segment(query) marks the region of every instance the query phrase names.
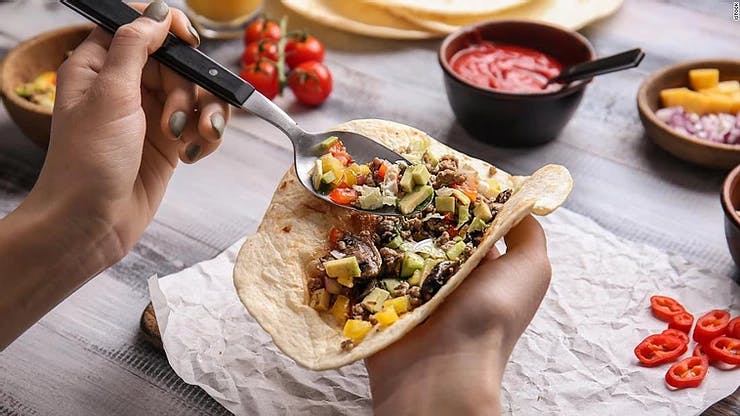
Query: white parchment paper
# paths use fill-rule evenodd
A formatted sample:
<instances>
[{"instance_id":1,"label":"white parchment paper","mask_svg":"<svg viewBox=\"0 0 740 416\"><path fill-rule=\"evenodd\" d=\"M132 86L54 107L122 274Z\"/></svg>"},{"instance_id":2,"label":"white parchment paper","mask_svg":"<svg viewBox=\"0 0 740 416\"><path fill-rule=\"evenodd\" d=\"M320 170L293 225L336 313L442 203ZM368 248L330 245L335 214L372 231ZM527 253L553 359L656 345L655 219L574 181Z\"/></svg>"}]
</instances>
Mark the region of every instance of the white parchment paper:
<instances>
[{"instance_id":1,"label":"white parchment paper","mask_svg":"<svg viewBox=\"0 0 740 416\"><path fill-rule=\"evenodd\" d=\"M695 415L735 391L740 384L740 370L722 371L712 367L700 388L675 391L667 390L664 381L667 365L651 369L638 366L632 350L645 336L666 329L666 324L652 317L649 311L649 297L654 294L673 296L697 317L711 309L728 309L734 316L740 312L740 287L727 276L716 275L654 248L622 240L587 218L561 208L554 214L540 219L546 231L553 270L552 284L540 309L513 352L504 377L503 413L515 415L563 414L576 415L612 414ZM242 240L215 258L164 278L152 277L148 283L168 359L175 372L187 382L200 386L226 408L236 414L371 414L371 403L366 372L362 361L335 371L315 372L302 369L282 354L241 305L232 284L233 263Z\"/></svg>"}]
</instances>

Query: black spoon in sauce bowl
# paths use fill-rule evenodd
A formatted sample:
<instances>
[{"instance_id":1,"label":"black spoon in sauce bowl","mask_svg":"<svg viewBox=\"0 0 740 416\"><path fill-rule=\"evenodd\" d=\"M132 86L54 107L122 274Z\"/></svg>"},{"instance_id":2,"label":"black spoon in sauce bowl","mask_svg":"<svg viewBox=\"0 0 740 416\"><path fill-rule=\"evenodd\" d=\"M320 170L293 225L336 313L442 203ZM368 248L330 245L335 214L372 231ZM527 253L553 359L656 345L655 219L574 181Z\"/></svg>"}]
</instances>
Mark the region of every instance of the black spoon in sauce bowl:
<instances>
[{"instance_id":1,"label":"black spoon in sauce bowl","mask_svg":"<svg viewBox=\"0 0 740 416\"><path fill-rule=\"evenodd\" d=\"M644 52L639 48L585 62L569 66L563 69L560 74L548 81L548 85L553 83L566 84L574 81L591 78L595 76L619 71L630 68L637 67L645 56Z\"/></svg>"}]
</instances>

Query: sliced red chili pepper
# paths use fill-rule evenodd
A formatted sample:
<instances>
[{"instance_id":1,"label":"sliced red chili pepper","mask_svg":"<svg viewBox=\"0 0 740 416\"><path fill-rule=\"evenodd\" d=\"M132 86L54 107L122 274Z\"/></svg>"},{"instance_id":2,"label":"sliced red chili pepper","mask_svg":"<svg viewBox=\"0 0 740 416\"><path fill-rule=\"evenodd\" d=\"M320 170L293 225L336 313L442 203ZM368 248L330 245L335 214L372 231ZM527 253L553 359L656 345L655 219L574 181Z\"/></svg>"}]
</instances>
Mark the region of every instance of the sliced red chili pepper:
<instances>
[{"instance_id":1,"label":"sliced red chili pepper","mask_svg":"<svg viewBox=\"0 0 740 416\"><path fill-rule=\"evenodd\" d=\"M671 386L678 389L695 387L699 386L705 377L708 369L708 365L707 361L700 357L691 356L672 365L667 372L665 378L666 382Z\"/></svg>"},{"instance_id":2,"label":"sliced red chili pepper","mask_svg":"<svg viewBox=\"0 0 740 416\"><path fill-rule=\"evenodd\" d=\"M357 200L358 198L358 192L351 188L336 188L329 194L329 198L338 204L344 205L348 205Z\"/></svg>"},{"instance_id":3,"label":"sliced red chili pepper","mask_svg":"<svg viewBox=\"0 0 740 416\"><path fill-rule=\"evenodd\" d=\"M674 361L687 350L687 345L679 338L675 336L666 334L655 334L647 337L633 350L638 359L644 366L653 367L667 362Z\"/></svg>"},{"instance_id":4,"label":"sliced red chili pepper","mask_svg":"<svg viewBox=\"0 0 740 416\"><path fill-rule=\"evenodd\" d=\"M670 322L673 316L682 312L686 312L685 308L678 302L670 297L656 295L651 297L651 308L653 315L657 318L666 322Z\"/></svg>"},{"instance_id":5,"label":"sliced red chili pepper","mask_svg":"<svg viewBox=\"0 0 740 416\"><path fill-rule=\"evenodd\" d=\"M736 365L740 365L740 339L733 338L724 336L720 336L712 340L706 348L707 355L711 358L729 364Z\"/></svg>"},{"instance_id":6,"label":"sliced red chili pepper","mask_svg":"<svg viewBox=\"0 0 740 416\"><path fill-rule=\"evenodd\" d=\"M386 164L387 163L382 163L377 172L378 173L378 177L382 180L384 179L388 168Z\"/></svg>"},{"instance_id":7,"label":"sliced red chili pepper","mask_svg":"<svg viewBox=\"0 0 740 416\"><path fill-rule=\"evenodd\" d=\"M332 247L344 236L344 232L338 228L336 227L332 227L329 232L329 241Z\"/></svg>"},{"instance_id":8,"label":"sliced red chili pepper","mask_svg":"<svg viewBox=\"0 0 740 416\"><path fill-rule=\"evenodd\" d=\"M725 334L729 337L740 339L740 316L738 316L730 320L726 329Z\"/></svg>"},{"instance_id":9,"label":"sliced red chili pepper","mask_svg":"<svg viewBox=\"0 0 740 416\"><path fill-rule=\"evenodd\" d=\"M678 330L688 334L690 331L694 321L693 315L689 313L684 311L677 314L672 317L668 325L670 328Z\"/></svg>"},{"instance_id":10,"label":"sliced red chili pepper","mask_svg":"<svg viewBox=\"0 0 740 416\"><path fill-rule=\"evenodd\" d=\"M693 339L699 343L705 344L724 333L728 325L730 318L729 313L723 310L712 310L698 319L694 328Z\"/></svg>"},{"instance_id":11,"label":"sliced red chili pepper","mask_svg":"<svg viewBox=\"0 0 740 416\"><path fill-rule=\"evenodd\" d=\"M696 345L693 351L692 356L701 357L707 360L709 364L713 363L714 361L715 360L709 358L708 354L705 351L705 347L701 344L696 344Z\"/></svg>"},{"instance_id":12,"label":"sliced red chili pepper","mask_svg":"<svg viewBox=\"0 0 740 416\"><path fill-rule=\"evenodd\" d=\"M663 330L662 334L672 335L678 337L676 338L682 339L680 340L686 344L690 342L688 335L684 332L680 330L670 328L672 329Z\"/></svg>"}]
</instances>

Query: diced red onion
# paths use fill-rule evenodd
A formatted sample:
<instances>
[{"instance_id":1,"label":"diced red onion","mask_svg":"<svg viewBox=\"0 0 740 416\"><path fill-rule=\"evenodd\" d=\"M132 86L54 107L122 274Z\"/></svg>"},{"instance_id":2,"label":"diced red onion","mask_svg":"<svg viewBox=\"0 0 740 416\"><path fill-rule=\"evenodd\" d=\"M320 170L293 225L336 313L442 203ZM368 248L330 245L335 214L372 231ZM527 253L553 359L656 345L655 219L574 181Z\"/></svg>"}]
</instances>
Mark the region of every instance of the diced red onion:
<instances>
[{"instance_id":1,"label":"diced red onion","mask_svg":"<svg viewBox=\"0 0 740 416\"><path fill-rule=\"evenodd\" d=\"M679 133L693 136L705 140L719 143L732 144L740 144L740 112L736 115L723 113L715 114L708 114L701 116L695 113L689 113L685 112L683 107L679 106L658 109L655 114L658 119L672 128Z\"/></svg>"}]
</instances>

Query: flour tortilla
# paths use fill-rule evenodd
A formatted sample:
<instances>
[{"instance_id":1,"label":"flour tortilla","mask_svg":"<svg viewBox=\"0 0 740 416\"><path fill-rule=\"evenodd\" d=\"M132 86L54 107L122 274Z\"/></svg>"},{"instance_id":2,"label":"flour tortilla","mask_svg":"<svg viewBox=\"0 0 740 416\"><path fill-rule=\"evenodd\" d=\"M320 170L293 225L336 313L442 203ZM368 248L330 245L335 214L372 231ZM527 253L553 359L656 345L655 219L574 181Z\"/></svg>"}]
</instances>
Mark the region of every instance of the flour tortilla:
<instances>
[{"instance_id":1,"label":"flour tortilla","mask_svg":"<svg viewBox=\"0 0 740 416\"><path fill-rule=\"evenodd\" d=\"M510 20L515 19L541 21L547 23L559 25L572 30L578 30L600 19L615 13L621 5L624 0L535 0L519 6L495 13L483 15L457 16L452 15L426 16L401 8L387 8L388 12L427 30L448 33L454 32L465 26L484 21L493 20Z\"/></svg>"},{"instance_id":2,"label":"flour tortilla","mask_svg":"<svg viewBox=\"0 0 740 416\"><path fill-rule=\"evenodd\" d=\"M410 14L427 19L434 19L440 16L467 17L493 14L516 6L538 1L539 0L361 0L367 3L375 4L389 9L402 10Z\"/></svg>"},{"instance_id":3,"label":"flour tortilla","mask_svg":"<svg viewBox=\"0 0 740 416\"><path fill-rule=\"evenodd\" d=\"M234 271L234 283L239 297L251 315L273 339L277 346L300 365L313 370L323 370L337 368L369 356L396 341L428 317L477 265L498 240L522 219L531 213L546 215L560 206L572 190L572 179L566 168L556 165L547 165L528 177L512 176L498 169L491 177L491 165L457 152L438 142L415 128L384 120L357 120L340 125L334 130L355 132L372 138L397 151L410 147L412 151L404 154L408 159L420 158L427 144L436 156L453 153L459 157L461 168L475 169L481 179L495 177L504 188L514 189L515 193L505 204L486 233L478 248L431 300L401 318L391 326L381 331L373 329L362 342L349 352L342 351L340 345L343 340L342 329L330 314L317 312L308 305L306 265L327 247L327 231L333 226L342 226L349 218L348 210L337 207L315 197L300 185L292 168L285 174L276 191L256 234L248 238L238 254Z\"/></svg>"},{"instance_id":4,"label":"flour tortilla","mask_svg":"<svg viewBox=\"0 0 740 416\"><path fill-rule=\"evenodd\" d=\"M338 0L282 0L283 5L295 12L319 23L344 31L367 36L394 39L424 39L442 37L442 33L421 27L405 19L393 15L383 8L356 1Z\"/></svg>"}]
</instances>

